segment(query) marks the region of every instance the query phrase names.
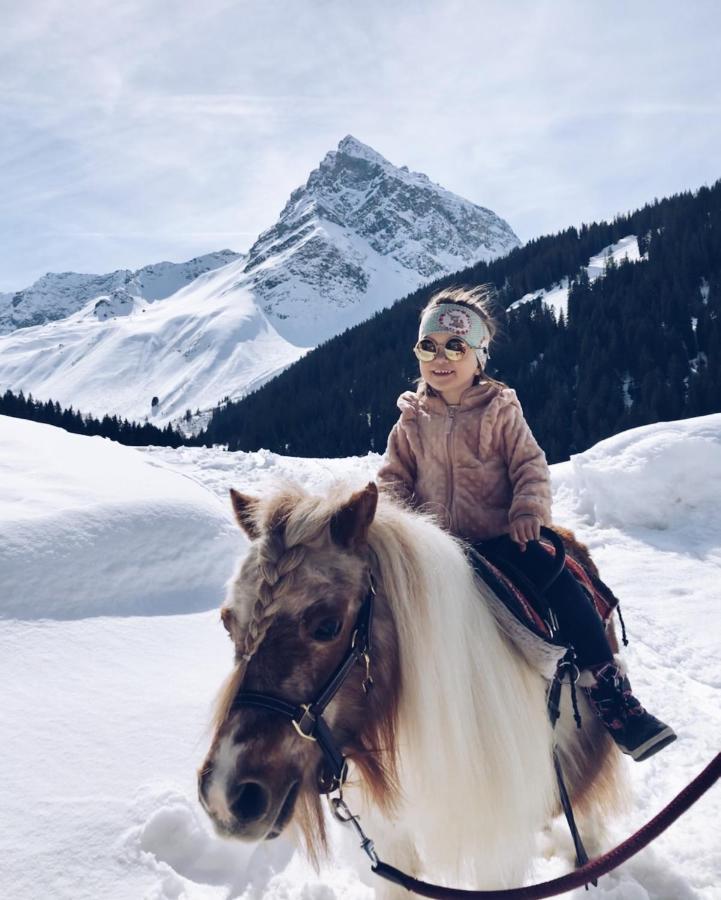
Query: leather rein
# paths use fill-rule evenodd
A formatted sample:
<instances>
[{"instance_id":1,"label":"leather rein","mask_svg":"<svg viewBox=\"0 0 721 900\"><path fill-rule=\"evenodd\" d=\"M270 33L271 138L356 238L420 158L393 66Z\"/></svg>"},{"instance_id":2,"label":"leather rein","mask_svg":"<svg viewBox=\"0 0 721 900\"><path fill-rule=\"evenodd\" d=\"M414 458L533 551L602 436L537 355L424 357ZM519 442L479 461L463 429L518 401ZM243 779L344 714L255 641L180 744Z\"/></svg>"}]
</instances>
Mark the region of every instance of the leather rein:
<instances>
[{"instance_id":1,"label":"leather rein","mask_svg":"<svg viewBox=\"0 0 721 900\"><path fill-rule=\"evenodd\" d=\"M337 793L336 797L328 797L333 814L339 821L352 827L361 841L361 847L370 859L372 872L419 895L441 900L542 900L594 882L596 878L611 871L645 847L686 811L721 777L721 753L655 817L624 842L599 858L586 862L569 874L544 883L520 888L480 891L452 888L423 882L383 862L377 855L374 843L364 832L357 816L352 813L343 799L343 787L348 771L347 761L340 750L324 717L324 712L358 663L364 665L363 689L367 694L373 686L370 670L371 638L374 599L376 592L373 577L370 573L369 588L359 610L349 646L343 658L312 702L293 704L272 695L257 692L241 691L235 697L231 709L246 706L267 710L288 717L299 736L304 739L317 742L325 763L325 771L319 779L318 792L327 795Z\"/></svg>"}]
</instances>

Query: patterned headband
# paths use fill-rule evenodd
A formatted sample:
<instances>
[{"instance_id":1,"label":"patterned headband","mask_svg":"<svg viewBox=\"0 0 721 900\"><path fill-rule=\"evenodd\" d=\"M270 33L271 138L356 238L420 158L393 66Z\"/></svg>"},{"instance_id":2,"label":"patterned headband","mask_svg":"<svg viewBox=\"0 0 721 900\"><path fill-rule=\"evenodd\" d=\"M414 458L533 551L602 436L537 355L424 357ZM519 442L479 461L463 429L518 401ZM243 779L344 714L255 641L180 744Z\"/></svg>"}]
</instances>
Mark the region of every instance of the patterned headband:
<instances>
[{"instance_id":1,"label":"patterned headband","mask_svg":"<svg viewBox=\"0 0 721 900\"><path fill-rule=\"evenodd\" d=\"M472 349L487 348L490 341L490 331L479 314L465 306L458 304L442 304L427 309L422 316L419 328L418 339L422 339L430 333L439 332L448 332L463 338Z\"/></svg>"}]
</instances>

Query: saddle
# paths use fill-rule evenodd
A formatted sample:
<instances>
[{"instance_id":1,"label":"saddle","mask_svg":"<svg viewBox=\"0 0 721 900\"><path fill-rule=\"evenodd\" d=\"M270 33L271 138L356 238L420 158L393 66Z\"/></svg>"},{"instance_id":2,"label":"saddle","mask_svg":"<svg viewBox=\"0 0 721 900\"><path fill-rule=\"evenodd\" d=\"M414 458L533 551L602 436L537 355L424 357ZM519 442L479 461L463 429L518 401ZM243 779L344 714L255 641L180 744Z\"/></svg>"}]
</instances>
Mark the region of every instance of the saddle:
<instances>
[{"instance_id":1,"label":"saddle","mask_svg":"<svg viewBox=\"0 0 721 900\"><path fill-rule=\"evenodd\" d=\"M555 618L542 592L514 567L494 563L469 544L466 549L468 557L481 580L491 589L490 606L500 627L536 669L549 680L553 678L559 662L569 649L559 635ZM548 553L559 560L558 573L564 568L572 575L587 594L605 625L619 606L619 600L602 580L587 569L555 532L544 526L541 530L541 544ZM547 590L555 578L544 586Z\"/></svg>"}]
</instances>

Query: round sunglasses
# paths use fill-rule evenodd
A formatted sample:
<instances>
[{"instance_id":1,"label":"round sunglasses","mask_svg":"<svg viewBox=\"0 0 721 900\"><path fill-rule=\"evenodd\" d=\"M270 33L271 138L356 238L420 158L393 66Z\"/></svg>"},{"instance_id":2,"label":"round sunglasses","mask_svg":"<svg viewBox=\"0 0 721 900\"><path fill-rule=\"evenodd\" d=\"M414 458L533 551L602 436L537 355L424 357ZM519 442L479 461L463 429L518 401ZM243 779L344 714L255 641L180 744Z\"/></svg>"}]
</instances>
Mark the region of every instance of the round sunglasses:
<instances>
[{"instance_id":1,"label":"round sunglasses","mask_svg":"<svg viewBox=\"0 0 721 900\"><path fill-rule=\"evenodd\" d=\"M416 356L420 361L429 362L435 359L440 351L443 350L445 357L450 361L460 361L466 354L470 348L466 341L459 337L449 338L445 345L437 345L431 338L425 338L419 341L413 349Z\"/></svg>"}]
</instances>

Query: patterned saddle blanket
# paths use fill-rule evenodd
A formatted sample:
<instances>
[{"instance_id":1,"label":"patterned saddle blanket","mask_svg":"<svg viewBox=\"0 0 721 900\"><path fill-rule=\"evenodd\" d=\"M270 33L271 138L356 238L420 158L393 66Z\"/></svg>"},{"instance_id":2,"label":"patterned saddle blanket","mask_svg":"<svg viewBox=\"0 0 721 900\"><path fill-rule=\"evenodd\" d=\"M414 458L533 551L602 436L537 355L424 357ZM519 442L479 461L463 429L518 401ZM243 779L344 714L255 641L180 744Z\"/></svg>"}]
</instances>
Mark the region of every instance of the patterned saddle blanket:
<instances>
[{"instance_id":1,"label":"patterned saddle blanket","mask_svg":"<svg viewBox=\"0 0 721 900\"><path fill-rule=\"evenodd\" d=\"M554 675L559 661L565 654L569 647L553 634L552 628L534 605L534 601L512 577L504 572L474 549L469 547L469 558L480 578L490 589L489 604L500 627L534 667L550 680ZM620 602L609 587L587 570L566 548L564 567L577 581L589 597L605 625ZM550 541L542 539L540 543L551 555L555 555L555 549Z\"/></svg>"}]
</instances>

